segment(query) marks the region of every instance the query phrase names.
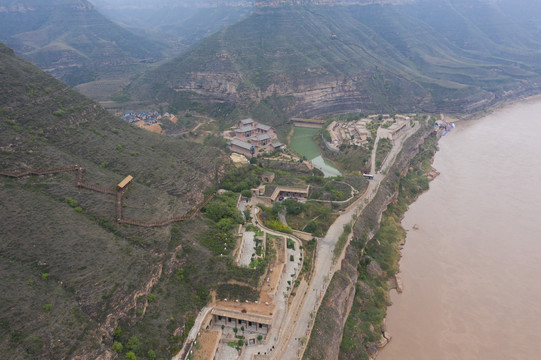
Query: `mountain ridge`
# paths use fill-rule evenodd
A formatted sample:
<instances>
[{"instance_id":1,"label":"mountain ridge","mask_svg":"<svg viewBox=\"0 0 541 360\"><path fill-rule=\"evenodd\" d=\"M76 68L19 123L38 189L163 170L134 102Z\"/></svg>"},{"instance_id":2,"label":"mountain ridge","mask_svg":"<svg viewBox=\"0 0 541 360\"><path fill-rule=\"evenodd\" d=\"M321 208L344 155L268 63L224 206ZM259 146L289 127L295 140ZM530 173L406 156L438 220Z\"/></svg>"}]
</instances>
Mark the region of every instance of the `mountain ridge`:
<instances>
[{"instance_id":1,"label":"mountain ridge","mask_svg":"<svg viewBox=\"0 0 541 360\"><path fill-rule=\"evenodd\" d=\"M92 4L85 0L55 0L51 1L19 0L15 1L1 0L0 5L0 40L8 44L24 57L72 86L95 79L105 72L117 72L123 68L137 66L162 59L163 45L149 41L118 26L99 13Z\"/></svg>"},{"instance_id":2,"label":"mountain ridge","mask_svg":"<svg viewBox=\"0 0 541 360\"><path fill-rule=\"evenodd\" d=\"M213 35L187 53L144 75L127 89L134 98L168 102L176 107L199 101L212 109L217 104L232 104L248 114L278 113L283 115L264 120L278 125L287 116L321 116L338 112L356 111L371 112L450 112L455 113L476 111L503 99L538 91L541 79L538 59L541 49L535 31L517 21L507 21L504 25L517 31L511 34L498 27L506 17L499 7L479 1L468 5L427 2L401 5L267 7L255 10L248 17ZM451 32L452 24L460 24L460 31ZM480 17L489 19L480 23ZM489 33L499 34L492 38ZM449 20L441 21L444 15Z\"/></svg>"}]
</instances>

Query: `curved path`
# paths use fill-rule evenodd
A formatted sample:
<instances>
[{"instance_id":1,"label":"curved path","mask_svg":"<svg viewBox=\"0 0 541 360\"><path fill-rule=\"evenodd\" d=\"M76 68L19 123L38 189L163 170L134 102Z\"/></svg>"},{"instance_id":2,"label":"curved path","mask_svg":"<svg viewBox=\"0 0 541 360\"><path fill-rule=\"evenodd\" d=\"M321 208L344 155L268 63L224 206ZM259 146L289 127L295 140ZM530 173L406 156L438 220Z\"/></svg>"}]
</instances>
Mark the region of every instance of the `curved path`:
<instances>
[{"instance_id":1,"label":"curved path","mask_svg":"<svg viewBox=\"0 0 541 360\"><path fill-rule=\"evenodd\" d=\"M334 259L334 249L345 225L350 224L375 195L387 170L400 152L405 141L420 128L417 123L415 127L411 128L396 141L381 167L380 173L375 174L374 179L370 181L367 190L341 214L330 227L325 237L319 240L314 263L314 269L309 285L303 279L297 290L297 294L288 309L288 298L284 291L284 284L287 277L282 276L280 287L276 297L277 311L266 344L245 347L241 355L242 360L261 359L294 360L302 358L322 299L335 271L338 271L347 246L345 246L337 260ZM267 233L278 236L290 237L295 240L297 249L301 242L293 236L270 230L257 221L257 225L264 229ZM257 217L255 213L256 206L252 206L254 212L252 217L254 224ZM377 146L374 146L372 157L374 163ZM173 360L181 359L177 355ZM349 236L348 243L351 239L352 235Z\"/></svg>"},{"instance_id":2,"label":"curved path","mask_svg":"<svg viewBox=\"0 0 541 360\"><path fill-rule=\"evenodd\" d=\"M283 343L277 346L277 350L268 358L275 359L295 360L302 357L314 323L316 315L329 283L338 267L341 261L333 262L334 249L339 237L343 232L344 225L351 223L356 215L372 200L377 191L386 171L400 152L405 141L421 127L417 125L409 130L401 137L394 144L382 167L381 173L375 174L374 179L370 181L367 191L341 214L329 229L325 237L318 242L315 266L310 285L310 289L306 294L302 308L300 308L296 323L293 331L289 336L285 337ZM345 245L339 258L343 257L346 247Z\"/></svg>"}]
</instances>

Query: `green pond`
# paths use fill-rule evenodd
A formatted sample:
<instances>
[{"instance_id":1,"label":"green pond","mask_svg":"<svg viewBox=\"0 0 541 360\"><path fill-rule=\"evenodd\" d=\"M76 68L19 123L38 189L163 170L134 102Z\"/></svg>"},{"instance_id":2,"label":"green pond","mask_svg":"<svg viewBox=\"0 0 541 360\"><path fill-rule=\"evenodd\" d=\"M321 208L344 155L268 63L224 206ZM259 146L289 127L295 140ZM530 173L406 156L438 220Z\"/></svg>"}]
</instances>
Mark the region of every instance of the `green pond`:
<instances>
[{"instance_id":1,"label":"green pond","mask_svg":"<svg viewBox=\"0 0 541 360\"><path fill-rule=\"evenodd\" d=\"M290 146L296 153L302 156L305 156L312 164L323 172L325 177L341 176L341 174L339 170L335 168L328 162L322 158L320 149L313 140L313 137L318 133L319 129L296 127Z\"/></svg>"}]
</instances>

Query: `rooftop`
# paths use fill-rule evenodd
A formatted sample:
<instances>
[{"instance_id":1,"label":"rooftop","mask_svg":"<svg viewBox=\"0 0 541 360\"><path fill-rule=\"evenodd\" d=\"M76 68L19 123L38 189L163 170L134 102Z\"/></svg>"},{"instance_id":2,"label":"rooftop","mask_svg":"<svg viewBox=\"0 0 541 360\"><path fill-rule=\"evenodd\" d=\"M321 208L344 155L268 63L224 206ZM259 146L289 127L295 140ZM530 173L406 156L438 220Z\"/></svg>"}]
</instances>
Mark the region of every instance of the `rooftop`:
<instances>
[{"instance_id":1,"label":"rooftop","mask_svg":"<svg viewBox=\"0 0 541 360\"><path fill-rule=\"evenodd\" d=\"M240 128L236 129L236 132L244 132L251 131L255 129L256 128L251 125L246 125L242 126Z\"/></svg>"},{"instance_id":2,"label":"rooftop","mask_svg":"<svg viewBox=\"0 0 541 360\"><path fill-rule=\"evenodd\" d=\"M254 120L250 118L248 118L246 119L240 120L240 122L242 125L246 125L253 124L254 122Z\"/></svg>"},{"instance_id":3,"label":"rooftop","mask_svg":"<svg viewBox=\"0 0 541 360\"><path fill-rule=\"evenodd\" d=\"M122 189L128 185L133 179L133 176L129 175L126 178L121 181L118 185L119 188Z\"/></svg>"},{"instance_id":4,"label":"rooftop","mask_svg":"<svg viewBox=\"0 0 541 360\"><path fill-rule=\"evenodd\" d=\"M258 135L252 138L252 140L257 141L261 141L269 139L271 139L271 136L267 134L262 134Z\"/></svg>"},{"instance_id":5,"label":"rooftop","mask_svg":"<svg viewBox=\"0 0 541 360\"><path fill-rule=\"evenodd\" d=\"M247 150L251 150L252 146L253 145L249 143L238 139L234 139L232 140L231 141L231 145L235 145L242 148Z\"/></svg>"},{"instance_id":6,"label":"rooftop","mask_svg":"<svg viewBox=\"0 0 541 360\"><path fill-rule=\"evenodd\" d=\"M272 324L272 315L276 307L274 304L269 303L269 305L262 303L257 304L253 303L245 303L241 302L237 303L234 301L218 301L215 307L211 312L214 315L232 317L237 319L255 322L270 325Z\"/></svg>"},{"instance_id":7,"label":"rooftop","mask_svg":"<svg viewBox=\"0 0 541 360\"><path fill-rule=\"evenodd\" d=\"M273 127L266 125L262 124L258 124L256 127L256 128L266 131L270 130Z\"/></svg>"},{"instance_id":8,"label":"rooftop","mask_svg":"<svg viewBox=\"0 0 541 360\"><path fill-rule=\"evenodd\" d=\"M287 192L305 194L308 196L310 187L309 185L303 188L295 187L277 186L274 190L272 196L271 194L271 199L274 201L278 196L281 192Z\"/></svg>"}]
</instances>

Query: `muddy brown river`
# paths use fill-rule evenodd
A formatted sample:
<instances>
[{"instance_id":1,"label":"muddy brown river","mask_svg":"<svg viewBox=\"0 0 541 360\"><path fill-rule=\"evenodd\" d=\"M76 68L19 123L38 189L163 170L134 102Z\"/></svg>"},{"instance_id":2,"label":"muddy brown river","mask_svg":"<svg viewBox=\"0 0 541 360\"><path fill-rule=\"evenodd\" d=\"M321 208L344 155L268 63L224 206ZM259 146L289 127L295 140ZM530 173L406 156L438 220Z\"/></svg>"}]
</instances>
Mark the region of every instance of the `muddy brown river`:
<instances>
[{"instance_id":1,"label":"muddy brown river","mask_svg":"<svg viewBox=\"0 0 541 360\"><path fill-rule=\"evenodd\" d=\"M378 360L508 360L512 359L529 360L541 360L541 97L510 106L482 119L461 123L440 141L440 150L436 155L434 167L442 174L431 183L430 190L419 198L406 213L402 226L409 231L400 266L404 287L403 294L391 293L392 306L388 309L387 326L393 337L392 342L378 355ZM418 230L411 229L416 223Z\"/></svg>"}]
</instances>

